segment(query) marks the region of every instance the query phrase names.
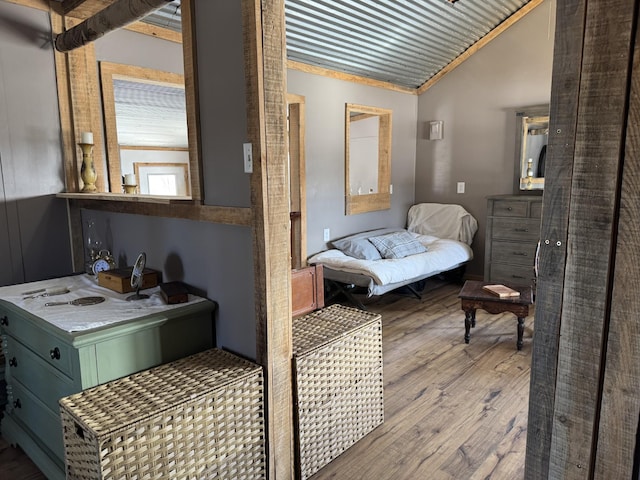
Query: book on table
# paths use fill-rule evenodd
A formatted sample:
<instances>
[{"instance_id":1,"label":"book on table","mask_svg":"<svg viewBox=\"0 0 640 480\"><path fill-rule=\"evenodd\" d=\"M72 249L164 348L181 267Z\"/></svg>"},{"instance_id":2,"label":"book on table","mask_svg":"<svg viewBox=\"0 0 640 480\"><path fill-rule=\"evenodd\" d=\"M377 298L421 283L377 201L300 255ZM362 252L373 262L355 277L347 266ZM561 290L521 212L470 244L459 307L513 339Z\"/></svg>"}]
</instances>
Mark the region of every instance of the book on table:
<instances>
[{"instance_id":1,"label":"book on table","mask_svg":"<svg viewBox=\"0 0 640 480\"><path fill-rule=\"evenodd\" d=\"M504 285L500 284L493 284L489 285L485 285L481 288L501 298L511 298L520 296L520 292Z\"/></svg>"}]
</instances>

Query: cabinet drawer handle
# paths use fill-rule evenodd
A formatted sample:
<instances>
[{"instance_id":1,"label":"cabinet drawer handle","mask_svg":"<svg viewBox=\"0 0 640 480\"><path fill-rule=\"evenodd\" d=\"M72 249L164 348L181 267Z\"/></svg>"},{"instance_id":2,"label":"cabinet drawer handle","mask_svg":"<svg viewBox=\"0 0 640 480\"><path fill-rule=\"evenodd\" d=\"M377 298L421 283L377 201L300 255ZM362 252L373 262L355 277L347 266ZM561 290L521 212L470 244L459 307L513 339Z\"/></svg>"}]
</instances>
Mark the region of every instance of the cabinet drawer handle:
<instances>
[{"instance_id":1,"label":"cabinet drawer handle","mask_svg":"<svg viewBox=\"0 0 640 480\"><path fill-rule=\"evenodd\" d=\"M18 409L21 408L21 403L20 399L16 399L13 403L14 408Z\"/></svg>"},{"instance_id":2,"label":"cabinet drawer handle","mask_svg":"<svg viewBox=\"0 0 640 480\"><path fill-rule=\"evenodd\" d=\"M525 252L513 252L512 251L513 255L518 256L525 256L525 257L529 255Z\"/></svg>"},{"instance_id":3,"label":"cabinet drawer handle","mask_svg":"<svg viewBox=\"0 0 640 480\"><path fill-rule=\"evenodd\" d=\"M516 232L525 233L529 232L529 229L525 228L514 228L515 233Z\"/></svg>"},{"instance_id":4,"label":"cabinet drawer handle","mask_svg":"<svg viewBox=\"0 0 640 480\"><path fill-rule=\"evenodd\" d=\"M55 360L59 360L61 356L60 351L58 347L53 348L55 349L50 350L50 355L51 359Z\"/></svg>"},{"instance_id":5,"label":"cabinet drawer handle","mask_svg":"<svg viewBox=\"0 0 640 480\"><path fill-rule=\"evenodd\" d=\"M507 207L508 212L509 211L512 211L514 209L511 207Z\"/></svg>"},{"instance_id":6,"label":"cabinet drawer handle","mask_svg":"<svg viewBox=\"0 0 640 480\"><path fill-rule=\"evenodd\" d=\"M17 367L18 363L16 357L12 357L9 361L9 366L12 367Z\"/></svg>"},{"instance_id":7,"label":"cabinet drawer handle","mask_svg":"<svg viewBox=\"0 0 640 480\"><path fill-rule=\"evenodd\" d=\"M8 317L6 316L4 316L0 318L0 325L4 326L8 326L9 324Z\"/></svg>"},{"instance_id":8,"label":"cabinet drawer handle","mask_svg":"<svg viewBox=\"0 0 640 480\"><path fill-rule=\"evenodd\" d=\"M512 278L522 279L526 278L525 277L517 275L512 275Z\"/></svg>"}]
</instances>

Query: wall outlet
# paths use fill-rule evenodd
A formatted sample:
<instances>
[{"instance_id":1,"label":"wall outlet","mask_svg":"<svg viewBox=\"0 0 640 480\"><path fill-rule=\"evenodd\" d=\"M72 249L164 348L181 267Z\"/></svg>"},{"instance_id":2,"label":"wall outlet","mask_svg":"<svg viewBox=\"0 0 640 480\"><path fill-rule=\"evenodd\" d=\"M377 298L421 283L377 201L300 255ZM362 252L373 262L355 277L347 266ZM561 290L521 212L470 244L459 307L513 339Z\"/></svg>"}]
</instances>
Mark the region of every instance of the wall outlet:
<instances>
[{"instance_id":1,"label":"wall outlet","mask_svg":"<svg viewBox=\"0 0 640 480\"><path fill-rule=\"evenodd\" d=\"M327 242L330 240L330 229L328 228L324 228L323 235L323 239L326 243Z\"/></svg>"},{"instance_id":2,"label":"wall outlet","mask_svg":"<svg viewBox=\"0 0 640 480\"><path fill-rule=\"evenodd\" d=\"M244 168L244 173L252 173L253 171L252 145L251 143L244 143L243 146Z\"/></svg>"},{"instance_id":3,"label":"wall outlet","mask_svg":"<svg viewBox=\"0 0 640 480\"><path fill-rule=\"evenodd\" d=\"M465 193L465 182L457 182L457 192L458 194L462 194Z\"/></svg>"}]
</instances>

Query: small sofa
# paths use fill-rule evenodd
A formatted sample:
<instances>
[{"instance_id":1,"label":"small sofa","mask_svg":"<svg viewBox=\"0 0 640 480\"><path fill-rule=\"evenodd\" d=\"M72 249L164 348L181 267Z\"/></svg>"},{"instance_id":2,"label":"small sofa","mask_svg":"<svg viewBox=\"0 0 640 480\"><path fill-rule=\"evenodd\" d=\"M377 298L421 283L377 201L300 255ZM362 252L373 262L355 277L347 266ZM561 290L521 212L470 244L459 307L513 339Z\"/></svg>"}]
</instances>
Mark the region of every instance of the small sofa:
<instances>
[{"instance_id":1,"label":"small sofa","mask_svg":"<svg viewBox=\"0 0 640 480\"><path fill-rule=\"evenodd\" d=\"M477 230L477 220L460 205L428 203L413 205L409 210L407 218L407 228L384 228L362 232L330 242L333 248L312 255L308 260L309 264L322 265L325 279L342 285L363 287L367 288L368 296L380 295L404 286L408 286L426 278L462 267L474 257L470 245Z\"/></svg>"}]
</instances>

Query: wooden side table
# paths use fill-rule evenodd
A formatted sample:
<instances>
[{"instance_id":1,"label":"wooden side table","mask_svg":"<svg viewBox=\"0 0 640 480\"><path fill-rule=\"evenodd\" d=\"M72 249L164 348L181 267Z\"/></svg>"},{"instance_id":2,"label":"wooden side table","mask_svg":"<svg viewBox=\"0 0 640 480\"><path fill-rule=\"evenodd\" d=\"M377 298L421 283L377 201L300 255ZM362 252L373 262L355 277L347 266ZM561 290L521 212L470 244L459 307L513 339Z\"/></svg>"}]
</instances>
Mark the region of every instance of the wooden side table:
<instances>
[{"instance_id":1,"label":"wooden side table","mask_svg":"<svg viewBox=\"0 0 640 480\"><path fill-rule=\"evenodd\" d=\"M475 327L476 319L476 309L482 309L492 314L497 314L505 312L509 312L515 314L517 318L517 349L521 351L523 343L524 321L529 314L529 307L532 303L532 290L530 286L509 286L521 292L519 297L505 298L500 298L495 295L484 290L481 288L489 283L478 281L469 281L465 282L463 287L459 294L459 298L461 298L461 308L465 313L465 343L470 343L470 328Z\"/></svg>"}]
</instances>

